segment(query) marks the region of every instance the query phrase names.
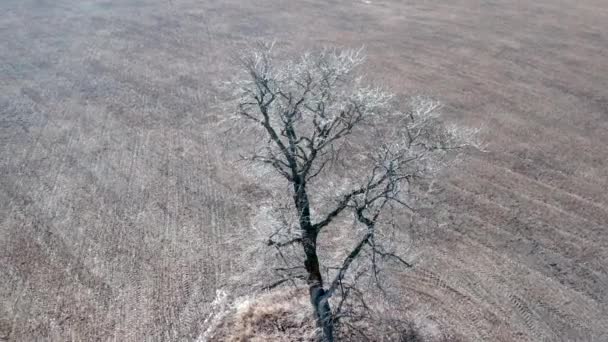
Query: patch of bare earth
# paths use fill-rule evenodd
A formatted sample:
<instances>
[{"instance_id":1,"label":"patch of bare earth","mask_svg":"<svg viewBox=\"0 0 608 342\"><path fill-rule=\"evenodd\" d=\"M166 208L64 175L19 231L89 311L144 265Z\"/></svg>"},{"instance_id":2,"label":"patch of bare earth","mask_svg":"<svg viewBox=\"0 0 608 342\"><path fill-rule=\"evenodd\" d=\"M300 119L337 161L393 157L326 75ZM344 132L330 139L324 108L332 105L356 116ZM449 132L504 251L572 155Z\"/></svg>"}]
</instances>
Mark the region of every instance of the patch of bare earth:
<instances>
[{"instance_id":1,"label":"patch of bare earth","mask_svg":"<svg viewBox=\"0 0 608 342\"><path fill-rule=\"evenodd\" d=\"M451 172L442 187L444 225L414 233L414 269L403 273L397 285L405 311L420 321L473 341L608 341L608 107L608 7L603 0L559 1L336 1L173 1L8 0L0 2L0 340L193 340L202 335L217 290L225 287L237 269L232 253L239 248L225 236L249 226L253 201L244 199L245 179L225 157L235 152L219 143L222 133L215 124L224 117L214 103L220 82L232 71L227 56L253 38L276 39L287 54L325 45L366 46L370 77L398 93L433 95L446 104L450 119L470 126L483 125L489 153L477 154Z\"/></svg>"}]
</instances>

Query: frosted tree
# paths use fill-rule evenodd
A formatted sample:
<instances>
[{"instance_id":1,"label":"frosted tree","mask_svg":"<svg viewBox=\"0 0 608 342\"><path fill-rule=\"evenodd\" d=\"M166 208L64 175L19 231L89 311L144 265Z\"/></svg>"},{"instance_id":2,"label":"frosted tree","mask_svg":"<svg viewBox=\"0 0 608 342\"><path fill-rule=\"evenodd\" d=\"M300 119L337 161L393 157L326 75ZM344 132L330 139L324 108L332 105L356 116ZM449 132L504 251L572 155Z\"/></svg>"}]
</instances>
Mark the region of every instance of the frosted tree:
<instances>
[{"instance_id":1,"label":"frosted tree","mask_svg":"<svg viewBox=\"0 0 608 342\"><path fill-rule=\"evenodd\" d=\"M346 279L359 259L364 258L372 265L369 272L376 272L379 260L392 259L406 267L411 266L404 258L385 246L387 229L401 229L391 218L396 207L411 212L415 206L417 183L426 183L464 148L474 142L475 131L447 126L439 119L439 102L419 97L413 98L399 111L401 105L390 92L367 85L359 70L365 59L361 50L343 50L327 49L285 61L275 61L272 44L249 51L238 59L243 71L230 83L235 109L234 123L251 130L262 140L251 140L252 151L245 159L268 167L284 184L290 199L274 208L282 223L268 237L267 245L279 250L296 247L301 254L302 265L293 265L293 259L284 258L286 265L282 271L289 275L274 285L298 276L288 271L300 269L309 289L310 299L323 341L334 341L334 326L349 288L345 285ZM339 228L345 218L351 218L359 228L352 232L357 235L356 242L348 247L348 252L333 270L330 279L325 279L318 246L326 231ZM333 311L328 300L340 293ZM247 139L253 135L241 134L238 139ZM357 280L355 273L348 278Z\"/></svg>"}]
</instances>

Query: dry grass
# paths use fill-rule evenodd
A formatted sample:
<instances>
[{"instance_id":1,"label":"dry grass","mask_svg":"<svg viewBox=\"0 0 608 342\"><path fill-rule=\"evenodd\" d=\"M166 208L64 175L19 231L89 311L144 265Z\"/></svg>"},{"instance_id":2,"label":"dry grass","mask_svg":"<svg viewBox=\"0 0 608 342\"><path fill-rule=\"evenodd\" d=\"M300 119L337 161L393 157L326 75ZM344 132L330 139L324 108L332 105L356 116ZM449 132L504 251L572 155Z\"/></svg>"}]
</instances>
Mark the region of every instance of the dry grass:
<instances>
[{"instance_id":1,"label":"dry grass","mask_svg":"<svg viewBox=\"0 0 608 342\"><path fill-rule=\"evenodd\" d=\"M251 185L224 159L237 151L218 143L222 134L214 124L223 116L213 106L219 82L231 73L227 55L253 38L276 38L287 54L320 45L367 46L372 77L399 94L430 94L447 104L451 119L469 125L484 125L490 153L476 155L451 173L443 185L445 227L430 227L413 235L415 269L402 275L395 290L408 313L468 341L608 341L608 107L608 10L603 0L483 1L479 0L427 1L236 1L5 0L0 2L0 340L192 340L201 335L217 289L224 288L238 269L231 251L238 250L225 236L250 226L253 204L265 194L263 184ZM254 187L256 195L243 195Z\"/></svg>"},{"instance_id":2,"label":"dry grass","mask_svg":"<svg viewBox=\"0 0 608 342\"><path fill-rule=\"evenodd\" d=\"M212 335L209 341L251 342L274 341L292 341L297 342L315 341L316 330L306 293L302 290L288 290L282 289L256 296L250 296L240 300L224 318L223 322Z\"/></svg>"},{"instance_id":3,"label":"dry grass","mask_svg":"<svg viewBox=\"0 0 608 342\"><path fill-rule=\"evenodd\" d=\"M217 324L211 324L206 332L199 340L208 341L249 342L275 341L296 342L311 342L316 341L317 331L305 288L281 288L272 291L240 298L230 305L226 305L215 313ZM404 317L398 317L401 313L397 311L385 312L382 316L380 308L389 309L383 300L372 301L376 310L375 319L363 321L350 321L348 326L344 325L339 326L335 337L342 341L425 342L458 342L462 340L443 330L443 326L426 316L410 316L408 321L403 321Z\"/></svg>"}]
</instances>

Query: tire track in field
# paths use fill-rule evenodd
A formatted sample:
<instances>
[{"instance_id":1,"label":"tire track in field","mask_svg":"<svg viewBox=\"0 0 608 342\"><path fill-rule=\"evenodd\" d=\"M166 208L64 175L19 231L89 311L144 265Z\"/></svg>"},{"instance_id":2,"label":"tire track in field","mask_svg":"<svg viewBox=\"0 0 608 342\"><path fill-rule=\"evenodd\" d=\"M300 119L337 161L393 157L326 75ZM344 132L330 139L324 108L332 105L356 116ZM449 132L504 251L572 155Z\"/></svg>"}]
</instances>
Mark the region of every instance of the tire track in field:
<instances>
[{"instance_id":1,"label":"tire track in field","mask_svg":"<svg viewBox=\"0 0 608 342\"><path fill-rule=\"evenodd\" d=\"M474 217L476 213L483 216L477 216L477 222L472 227L480 223L484 226L488 225L495 227L494 231L502 235L508 234L509 238L495 237L493 241L502 242L499 246L515 252L522 247L527 259L520 258L521 262L526 263L532 261L543 262L537 265L553 276L557 276L560 281L565 281L568 286L575 286L579 290L597 299L601 298L603 291L601 284L607 282L600 264L587 265L583 263L586 257L584 243L575 244L569 238L556 239L551 235L552 244L543 243L543 238L547 238L547 235L534 228L528 231L513 230L511 221L506 217L497 221L497 213L489 214L484 214L483 205L478 201L471 204L474 209L463 215ZM548 269L551 261L568 270L564 273L557 274ZM581 284L577 285L570 280L574 274L579 275L584 281L583 285L584 289L580 288ZM476 236L488 241L493 239L483 235ZM470 197L462 196L465 201L470 201ZM495 206L491 201L485 205ZM581 252L571 255L577 249ZM456 189L466 193L465 189ZM473 232L465 230L469 234ZM556 243L556 247L550 248ZM571 254L564 254L566 251Z\"/></svg>"},{"instance_id":2,"label":"tire track in field","mask_svg":"<svg viewBox=\"0 0 608 342\"><path fill-rule=\"evenodd\" d=\"M556 340L554 326L568 326L576 328L577 332L584 332L589 330L591 326L582 326L575 320L565 320L559 310L551 306L541 304L542 297L531 297L531 294L521 295L522 284L518 283L515 287L519 277L524 276L532 271L535 277L539 274L545 284L548 280L550 285L557 285L558 287L551 286L548 290L552 292L559 289L559 285L554 283L553 279L547 279L545 275L514 262L508 257L499 254L493 249L477 242L456 231L450 231L450 234L455 234L462 239L461 246L456 249L452 246L449 253L442 248L432 250L434 254L438 252L442 259L458 263L449 268L456 270L451 273L460 278L460 272L470 272L478 281L474 284L467 283L463 288L470 290L472 286L478 288L478 293L486 293L480 296L473 296L480 306L489 306L485 309L499 314L500 320L514 324L509 311L515 310L525 328L533 336L532 341L550 340ZM456 251L462 248L468 249L471 245L488 258L480 258L479 254L475 259L463 259L460 253ZM554 321L548 321L541 317L540 311L545 312L551 311L560 313L559 315L552 314ZM559 303L564 294L551 294L554 303ZM596 307L596 313L588 317L592 319L584 322L593 322L599 315ZM495 271L498 264L502 265L500 275ZM594 305L586 306L581 304L580 308L590 308ZM548 306L553 310L547 310ZM531 300L522 299L527 298Z\"/></svg>"},{"instance_id":3,"label":"tire track in field","mask_svg":"<svg viewBox=\"0 0 608 342\"><path fill-rule=\"evenodd\" d=\"M531 314L525 314L525 311L527 307L529 310L529 303L525 305L527 306L520 306L518 310L522 311L522 313L523 317L527 320L527 325L528 323L529 325L530 321ZM486 237L488 241L491 240L496 242L497 241L504 241L504 238L496 238ZM478 222L482 223L484 227L488 227L487 221L483 219L478 219ZM497 227L493 227L495 231L501 231L501 235L507 232L503 231ZM539 308L534 310L532 310L534 313L535 317L538 317ZM555 324L551 324L551 322L542 322L545 324L551 326L555 326ZM513 297L512 299L516 304L519 297ZM544 312L549 312L550 315L552 310L543 308ZM580 332L585 332L585 329L581 329L580 327L576 330ZM588 296L587 291L584 291L580 293L586 296ZM595 273L598 278L599 276L604 273L599 273L595 272ZM580 268L580 267L585 268L585 266L579 265L576 266ZM466 190L457 188L457 190L461 191L465 191ZM556 250L556 253L560 254L560 250ZM562 324L570 324L570 322L565 322ZM471 225L471 227L477 226L476 225L476 224ZM525 266L526 262L524 259L523 263ZM487 228L482 228L486 231L487 233ZM502 293L502 291L498 291L497 293ZM481 267L480 269L482 270L485 268ZM461 234L464 234L468 231L466 231ZM496 205L501 206L499 205L494 203L494 205ZM550 279L552 279L551 275L550 277L549 275ZM551 329L547 330L551 332ZM589 270L593 273L594 271ZM466 215L471 215L470 213ZM492 225L489 226L490 227L492 227Z\"/></svg>"},{"instance_id":4,"label":"tire track in field","mask_svg":"<svg viewBox=\"0 0 608 342\"><path fill-rule=\"evenodd\" d=\"M570 290L575 291L581 295L593 299L586 290L575 284L570 281L564 281L563 277L557 277L552 273L548 273L546 262L542 259L531 259L531 256L520 253L516 250L511 250L508 245L504 246L497 245L496 241L502 241L501 238L505 236L512 237L517 236L505 231L494 225L487 222L482 219L471 214L464 214L462 218L468 218L474 222L472 224L481 225L485 232L493 232L500 235L486 237L483 239L478 236L471 237L469 231L458 231L457 233L492 249L503 253L508 252L507 256L511 259L515 260L521 264L522 266L543 274L544 278L560 282L560 286ZM523 240L541 250L543 254L550 257L564 265L570 265L573 267L580 267L582 271L593 272L585 267L573 263L566 258L560 256L559 251L552 252L552 250L541 246L535 245L533 240L524 238L516 240L519 245ZM509 238L506 240L514 241Z\"/></svg>"},{"instance_id":5,"label":"tire track in field","mask_svg":"<svg viewBox=\"0 0 608 342\"><path fill-rule=\"evenodd\" d=\"M437 295L430 294L428 291L436 291L451 299L447 301L443 300L444 307L446 306L452 309L454 313L457 312L464 314L464 318L459 319L459 323L467 326L468 330L476 335L476 339L483 340L487 340L491 337L481 325L482 319L482 315L475 300L455 281L451 278L447 280L427 268L420 266L416 266L413 271L408 274L408 281L415 281L415 284L410 286L417 291L422 291L421 288L428 288L427 294L439 299Z\"/></svg>"},{"instance_id":6,"label":"tire track in field","mask_svg":"<svg viewBox=\"0 0 608 342\"><path fill-rule=\"evenodd\" d=\"M530 223L545 230L551 230L553 234L559 234L569 241L576 241L575 250L582 252L583 249L594 250L601 253L603 249L602 240L580 229L573 229L568 227L589 227L589 224L581 223L582 219L576 216L568 215L558 210L554 210L543 205L535 206L536 202L512 190L488 181L479 176L476 182L463 182L454 178L447 186L457 192L462 192L465 196L463 204L468 204L468 209L489 215L491 212L499 218L504 216L504 222L508 222L509 215L512 220L518 220L524 223ZM530 219L524 220L523 214L539 220L530 221ZM555 224L550 227L546 226L550 219L554 219ZM550 239L552 234L545 237ZM490 220L496 218L489 216ZM529 234L535 234L534 230Z\"/></svg>"},{"instance_id":7,"label":"tire track in field","mask_svg":"<svg viewBox=\"0 0 608 342\"><path fill-rule=\"evenodd\" d=\"M521 235L530 241L537 241L532 238L541 236L538 230L528 229L527 226L530 223L526 221L520 215L522 211L516 208L510 209L499 204L495 201L478 195L473 192L453 184L446 184L446 189L451 189L449 193L461 198L461 202L449 206L461 211L464 207L467 211L466 215L473 215L478 216L481 221L491 223L494 225L499 225L504 228L509 228L509 231L515 234ZM594 245L592 240L585 239L572 234L566 231L558 230L552 233L558 233L563 235L562 244L567 243L569 244L564 246L572 247L572 240L587 242L592 246ZM555 239L555 235L551 235L545 238ZM556 252L560 249L554 249ZM597 245L598 249L601 246ZM579 245L578 249L582 248Z\"/></svg>"},{"instance_id":8,"label":"tire track in field","mask_svg":"<svg viewBox=\"0 0 608 342\"><path fill-rule=\"evenodd\" d=\"M507 168L497 167L500 170L508 174L508 177L501 177L496 173L491 173L485 170L476 170L475 175L483 177L491 181L496 185L500 184L504 187L512 189L517 189L522 193L536 201L542 202L543 204L568 215L576 216L583 220L588 221L594 225L602 225L608 223L608 207L598 202L588 200L570 192L559 189L549 184L526 177ZM581 216L577 211L582 211L587 216ZM522 185L520 182L528 183ZM584 206L579 204L584 202Z\"/></svg>"},{"instance_id":9,"label":"tire track in field","mask_svg":"<svg viewBox=\"0 0 608 342\"><path fill-rule=\"evenodd\" d=\"M464 187L473 192L476 197L482 196L496 205L497 200L514 208L521 207L523 215L531 216L525 211L533 211L537 221L534 225L543 229L554 230L545 236L549 237L555 234L564 234L564 238L569 241L578 241L578 243L560 251L565 252L572 256L571 252L576 251L574 258L582 264L592 266L594 277L600 277L608 270L602 260L608 260L603 237L604 226L591 221L584 217L562 209L551 204L546 204L543 196L538 196L539 192L524 190L531 188L524 186L520 192L515 192L514 185L508 188L496 183L493 178L482 175L476 183L464 182L460 187ZM554 226L547 226L553 221ZM504 197L508 194L508 199Z\"/></svg>"},{"instance_id":10,"label":"tire track in field","mask_svg":"<svg viewBox=\"0 0 608 342\"><path fill-rule=\"evenodd\" d=\"M557 192L564 192L588 204L598 206L604 210L608 210L606 203L608 203L608 193L602 190L608 183L600 181L597 178L594 182L587 178L582 178L566 174L564 172L546 165L539 165L528 159L513 155L509 153L502 153L498 156L497 154L487 154L482 158L477 159L477 162L488 162L485 164L504 172L511 173L520 179L525 179L530 182L537 182Z\"/></svg>"},{"instance_id":11,"label":"tire track in field","mask_svg":"<svg viewBox=\"0 0 608 342\"><path fill-rule=\"evenodd\" d=\"M521 215L525 214L537 217L541 216L545 219L541 223L547 221L552 218L558 223L550 229L570 240L574 240L583 243L578 246L593 247L601 251L603 245L601 241L584 230L569 228L570 227L584 227L595 226L595 224L575 215L571 215L557 208L550 207L536 201L509 188L500 185L489 181L482 177L476 177L477 181L473 183L469 182L464 182L455 179L446 185L457 191L462 191L468 196L466 202L473 208L480 201L487 205L497 208L502 212L509 213L516 219ZM588 222L584 224L579 221ZM602 227L596 226L599 230Z\"/></svg>"}]
</instances>

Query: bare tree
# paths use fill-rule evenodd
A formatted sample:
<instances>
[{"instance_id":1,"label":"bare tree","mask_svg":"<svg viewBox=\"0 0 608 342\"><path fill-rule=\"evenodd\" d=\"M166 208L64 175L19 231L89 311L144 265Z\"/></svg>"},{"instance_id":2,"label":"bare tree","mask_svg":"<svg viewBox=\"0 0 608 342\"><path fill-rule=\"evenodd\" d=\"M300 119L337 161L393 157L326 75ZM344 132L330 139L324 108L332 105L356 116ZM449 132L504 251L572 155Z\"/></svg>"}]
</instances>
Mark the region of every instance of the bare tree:
<instances>
[{"instance_id":1,"label":"bare tree","mask_svg":"<svg viewBox=\"0 0 608 342\"><path fill-rule=\"evenodd\" d=\"M236 103L236 122L253 130L265 139L253 145L253 152L246 159L269 167L289 186L287 190L292 198L291 203L281 203L282 209L291 211L297 222L295 229L289 229L288 221L269 236L267 244L277 249L279 255L286 259L281 250L297 247L303 252L303 265L294 265L286 260L281 271L288 275L270 286L292 281L298 270L303 270L315 315L324 341L334 341L333 329L347 294L357 292L345 285L345 279L355 262L363 256L371 260L372 273L378 272L376 259L392 259L406 266L411 266L404 258L384 247L378 225L395 224L390 215L396 207L412 211L416 197L412 191L420 181L426 181L445 165L450 153L468 144L472 131L445 127L437 115L440 103L424 98L413 98L405 111L394 110L397 102L393 95L377 87L367 86L357 70L364 60L361 50L325 50L282 63L275 62L270 44L239 57L244 73L231 83ZM363 233L333 272L333 280L324 279L318 251L318 240L321 233L338 225L339 218L350 214ZM329 299L338 292L342 295L334 312L330 307ZM347 179L347 186L336 186L332 180ZM319 193L331 194L335 199L329 199ZM352 271L351 278L359 276Z\"/></svg>"}]
</instances>

